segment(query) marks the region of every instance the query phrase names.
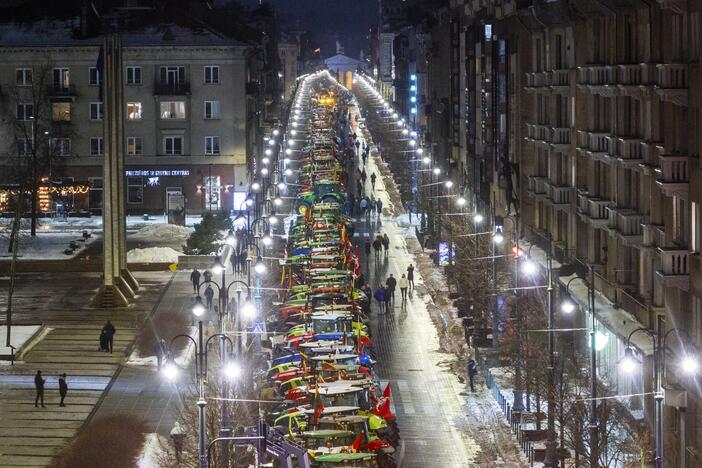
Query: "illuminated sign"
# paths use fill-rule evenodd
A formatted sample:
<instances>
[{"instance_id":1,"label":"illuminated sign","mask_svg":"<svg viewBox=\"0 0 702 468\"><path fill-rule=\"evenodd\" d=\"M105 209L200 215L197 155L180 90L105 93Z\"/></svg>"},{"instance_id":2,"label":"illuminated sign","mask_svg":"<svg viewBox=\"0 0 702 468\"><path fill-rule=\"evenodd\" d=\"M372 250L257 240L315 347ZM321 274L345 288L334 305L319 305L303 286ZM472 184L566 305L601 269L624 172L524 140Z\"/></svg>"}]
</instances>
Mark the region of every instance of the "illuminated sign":
<instances>
[{"instance_id":1,"label":"illuminated sign","mask_svg":"<svg viewBox=\"0 0 702 468\"><path fill-rule=\"evenodd\" d=\"M190 176L190 171L186 169L175 170L165 169L141 169L137 170L126 170L125 173L126 176L136 176L151 177L186 176Z\"/></svg>"}]
</instances>

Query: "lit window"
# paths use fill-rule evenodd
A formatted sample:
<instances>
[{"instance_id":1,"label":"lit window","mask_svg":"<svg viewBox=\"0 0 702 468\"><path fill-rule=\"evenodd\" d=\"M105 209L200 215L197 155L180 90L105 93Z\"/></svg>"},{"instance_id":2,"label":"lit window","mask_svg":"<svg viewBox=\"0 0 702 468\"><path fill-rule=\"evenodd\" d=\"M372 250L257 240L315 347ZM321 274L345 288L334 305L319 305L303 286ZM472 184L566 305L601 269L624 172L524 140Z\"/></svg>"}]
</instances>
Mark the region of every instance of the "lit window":
<instances>
[{"instance_id":1,"label":"lit window","mask_svg":"<svg viewBox=\"0 0 702 468\"><path fill-rule=\"evenodd\" d=\"M90 103L90 120L102 120L103 116L103 106L102 102L92 102L94 103Z\"/></svg>"},{"instance_id":2,"label":"lit window","mask_svg":"<svg viewBox=\"0 0 702 468\"><path fill-rule=\"evenodd\" d=\"M143 154L143 146L141 137L127 137L127 155L139 155Z\"/></svg>"},{"instance_id":3,"label":"lit window","mask_svg":"<svg viewBox=\"0 0 702 468\"><path fill-rule=\"evenodd\" d=\"M69 89L70 81L70 73L68 68L53 68L53 83L54 91L66 91Z\"/></svg>"},{"instance_id":4,"label":"lit window","mask_svg":"<svg viewBox=\"0 0 702 468\"><path fill-rule=\"evenodd\" d=\"M214 65L212 66L204 66L204 84L219 84L219 66Z\"/></svg>"},{"instance_id":5,"label":"lit window","mask_svg":"<svg viewBox=\"0 0 702 468\"><path fill-rule=\"evenodd\" d=\"M220 105L219 101L205 101L205 119L220 119Z\"/></svg>"},{"instance_id":6,"label":"lit window","mask_svg":"<svg viewBox=\"0 0 702 468\"><path fill-rule=\"evenodd\" d=\"M90 137L90 152L91 156L103 156L103 137Z\"/></svg>"},{"instance_id":7,"label":"lit window","mask_svg":"<svg viewBox=\"0 0 702 468\"><path fill-rule=\"evenodd\" d=\"M32 68L16 68L16 86L30 86L32 83Z\"/></svg>"},{"instance_id":8,"label":"lit window","mask_svg":"<svg viewBox=\"0 0 702 468\"><path fill-rule=\"evenodd\" d=\"M163 148L164 154L169 155L181 155L183 150L183 136L167 136L163 138Z\"/></svg>"},{"instance_id":9,"label":"lit window","mask_svg":"<svg viewBox=\"0 0 702 468\"><path fill-rule=\"evenodd\" d=\"M127 102L127 120L138 120L142 119L142 102Z\"/></svg>"},{"instance_id":10,"label":"lit window","mask_svg":"<svg viewBox=\"0 0 702 468\"><path fill-rule=\"evenodd\" d=\"M70 103L60 102L52 103L52 121L71 121L71 116Z\"/></svg>"},{"instance_id":11,"label":"lit window","mask_svg":"<svg viewBox=\"0 0 702 468\"><path fill-rule=\"evenodd\" d=\"M160 114L162 119L185 119L185 101L165 101L160 103Z\"/></svg>"},{"instance_id":12,"label":"lit window","mask_svg":"<svg viewBox=\"0 0 702 468\"><path fill-rule=\"evenodd\" d=\"M142 84L141 71L141 67L137 66L127 66L126 71L127 85L138 85Z\"/></svg>"},{"instance_id":13,"label":"lit window","mask_svg":"<svg viewBox=\"0 0 702 468\"><path fill-rule=\"evenodd\" d=\"M215 155L220 154L220 140L219 136L205 136L205 155Z\"/></svg>"}]
</instances>

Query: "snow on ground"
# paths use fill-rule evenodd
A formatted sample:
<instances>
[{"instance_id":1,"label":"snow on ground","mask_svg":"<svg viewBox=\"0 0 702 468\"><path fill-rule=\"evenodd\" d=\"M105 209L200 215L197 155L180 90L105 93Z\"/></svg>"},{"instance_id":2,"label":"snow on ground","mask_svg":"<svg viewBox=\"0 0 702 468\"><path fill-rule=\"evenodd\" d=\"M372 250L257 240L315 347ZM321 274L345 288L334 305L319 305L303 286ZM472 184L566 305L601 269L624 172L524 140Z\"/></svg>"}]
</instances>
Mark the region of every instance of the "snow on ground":
<instances>
[{"instance_id":1,"label":"snow on ground","mask_svg":"<svg viewBox=\"0 0 702 468\"><path fill-rule=\"evenodd\" d=\"M141 228L129 237L133 240L156 241L165 241L184 242L190 235L193 230L192 228L171 224L151 224Z\"/></svg>"},{"instance_id":2,"label":"snow on ground","mask_svg":"<svg viewBox=\"0 0 702 468\"><path fill-rule=\"evenodd\" d=\"M21 233L18 250L18 257L25 260L63 260L73 258L82 252L85 248L87 244L93 243L98 236L94 233L88 240L84 242L80 232L50 232L40 229L35 237L30 236L25 232ZM8 251L9 238L6 231L0 238L0 258L12 258ZM70 241L75 241L79 247L69 254L63 252L69 248Z\"/></svg>"},{"instance_id":3,"label":"snow on ground","mask_svg":"<svg viewBox=\"0 0 702 468\"><path fill-rule=\"evenodd\" d=\"M167 445L166 439L156 433L147 433L145 436L145 440L140 454L136 461L136 468L158 468L162 465L159 464L163 457L163 447Z\"/></svg>"},{"instance_id":4,"label":"snow on ground","mask_svg":"<svg viewBox=\"0 0 702 468\"><path fill-rule=\"evenodd\" d=\"M148 248L128 250L127 259L128 263L173 263L178 261L178 256L183 254L170 247L148 247Z\"/></svg>"},{"instance_id":5,"label":"snow on ground","mask_svg":"<svg viewBox=\"0 0 702 468\"><path fill-rule=\"evenodd\" d=\"M144 357L140 356L139 352L135 349L130 356L127 362L128 365L139 366L157 366L157 360L155 355L146 356ZM192 360L195 351L193 343L188 339L188 344L175 358L175 362L178 366L185 367ZM197 327L190 327L188 334L194 338L197 336Z\"/></svg>"},{"instance_id":6,"label":"snow on ground","mask_svg":"<svg viewBox=\"0 0 702 468\"><path fill-rule=\"evenodd\" d=\"M66 218L41 218L37 221L41 229L66 230L76 230L91 229L102 230L102 216L92 216L87 218L72 217ZM147 215L149 217L129 215L126 220L126 225L128 230L135 230L151 224L168 224L167 216L163 215ZM186 226L192 227L201 221L201 215L186 215ZM12 224L13 219L9 218L0 218L0 226L8 226ZM22 222L23 229L29 226L29 219L23 219Z\"/></svg>"},{"instance_id":7,"label":"snow on ground","mask_svg":"<svg viewBox=\"0 0 702 468\"><path fill-rule=\"evenodd\" d=\"M11 343L15 348L15 352L19 351L24 344L33 337L41 327L40 325L21 326L15 325L11 327ZM7 326L3 325L0 328L0 337L2 337L0 348L0 355L11 355L11 349L5 345L6 343L5 339L7 332Z\"/></svg>"}]
</instances>

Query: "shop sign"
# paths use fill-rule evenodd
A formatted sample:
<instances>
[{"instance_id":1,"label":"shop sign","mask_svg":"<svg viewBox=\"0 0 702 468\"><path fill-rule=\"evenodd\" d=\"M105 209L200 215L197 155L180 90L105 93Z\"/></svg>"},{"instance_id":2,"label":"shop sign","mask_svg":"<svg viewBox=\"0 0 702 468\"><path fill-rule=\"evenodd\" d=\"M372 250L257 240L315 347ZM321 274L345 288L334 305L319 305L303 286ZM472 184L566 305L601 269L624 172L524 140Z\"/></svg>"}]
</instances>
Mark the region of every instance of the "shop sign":
<instances>
[{"instance_id":1,"label":"shop sign","mask_svg":"<svg viewBox=\"0 0 702 468\"><path fill-rule=\"evenodd\" d=\"M182 177L190 175L190 170L186 169L139 169L137 170L126 170L125 173L126 176L136 177L140 176L147 177L163 177L178 176Z\"/></svg>"}]
</instances>

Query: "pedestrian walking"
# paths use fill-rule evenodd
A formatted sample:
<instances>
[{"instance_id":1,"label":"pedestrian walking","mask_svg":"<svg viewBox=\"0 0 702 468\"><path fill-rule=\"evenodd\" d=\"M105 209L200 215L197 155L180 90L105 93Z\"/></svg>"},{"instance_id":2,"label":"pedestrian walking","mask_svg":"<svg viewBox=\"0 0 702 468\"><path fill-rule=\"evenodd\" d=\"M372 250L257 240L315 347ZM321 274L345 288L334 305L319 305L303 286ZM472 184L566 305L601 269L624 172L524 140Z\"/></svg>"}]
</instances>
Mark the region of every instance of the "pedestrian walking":
<instances>
[{"instance_id":1,"label":"pedestrian walking","mask_svg":"<svg viewBox=\"0 0 702 468\"><path fill-rule=\"evenodd\" d=\"M384 249L384 254L386 258L388 255L389 246L390 242L389 238L387 235L387 233L384 233L381 239L382 245Z\"/></svg>"},{"instance_id":2,"label":"pedestrian walking","mask_svg":"<svg viewBox=\"0 0 702 468\"><path fill-rule=\"evenodd\" d=\"M237 272L238 266L238 257L235 252L232 252L230 256L230 262L232 266L232 270L235 274Z\"/></svg>"},{"instance_id":3,"label":"pedestrian walking","mask_svg":"<svg viewBox=\"0 0 702 468\"><path fill-rule=\"evenodd\" d=\"M380 314L384 313L385 309L386 302L385 301L385 290L382 285L379 284L374 294L374 298L375 298L378 304L379 312Z\"/></svg>"},{"instance_id":4,"label":"pedestrian walking","mask_svg":"<svg viewBox=\"0 0 702 468\"><path fill-rule=\"evenodd\" d=\"M402 274L402 275L398 282L398 285L400 289L401 293L401 299L402 303L405 303L407 298L408 281L405 274Z\"/></svg>"},{"instance_id":5,"label":"pedestrian walking","mask_svg":"<svg viewBox=\"0 0 702 468\"><path fill-rule=\"evenodd\" d=\"M364 246L365 255L368 262L370 260L371 248L371 243L369 239L365 239Z\"/></svg>"},{"instance_id":6,"label":"pedestrian walking","mask_svg":"<svg viewBox=\"0 0 702 468\"><path fill-rule=\"evenodd\" d=\"M111 354L113 351L113 341L116 329L109 319L103 328L107 342L107 346Z\"/></svg>"},{"instance_id":7,"label":"pedestrian walking","mask_svg":"<svg viewBox=\"0 0 702 468\"><path fill-rule=\"evenodd\" d=\"M370 178L371 180L372 191L373 193L375 189L375 185L377 177L377 176L375 172L371 174Z\"/></svg>"},{"instance_id":8,"label":"pedestrian walking","mask_svg":"<svg viewBox=\"0 0 702 468\"><path fill-rule=\"evenodd\" d=\"M407 278L410 289L410 290L414 290L414 267L411 263L407 268Z\"/></svg>"},{"instance_id":9,"label":"pedestrian walking","mask_svg":"<svg viewBox=\"0 0 702 468\"><path fill-rule=\"evenodd\" d=\"M394 310L394 304L391 292L390 292L388 287L385 287L385 312L388 313L392 313Z\"/></svg>"},{"instance_id":10,"label":"pedestrian walking","mask_svg":"<svg viewBox=\"0 0 702 468\"><path fill-rule=\"evenodd\" d=\"M475 392L474 383L474 379L477 373L477 366L474 360L475 359L469 359L467 367L470 386L471 392Z\"/></svg>"},{"instance_id":11,"label":"pedestrian walking","mask_svg":"<svg viewBox=\"0 0 702 468\"><path fill-rule=\"evenodd\" d=\"M209 282L212 281L213 274L212 273L209 269L207 270L205 270L203 274L204 280L205 282Z\"/></svg>"},{"instance_id":12,"label":"pedestrian walking","mask_svg":"<svg viewBox=\"0 0 702 468\"><path fill-rule=\"evenodd\" d=\"M364 187L367 179L367 173L364 166L363 170L362 168L361 176L361 180Z\"/></svg>"},{"instance_id":13,"label":"pedestrian walking","mask_svg":"<svg viewBox=\"0 0 702 468\"><path fill-rule=\"evenodd\" d=\"M208 310L212 310L214 291L210 284L208 285L204 293L206 300L207 308Z\"/></svg>"},{"instance_id":14,"label":"pedestrian walking","mask_svg":"<svg viewBox=\"0 0 702 468\"><path fill-rule=\"evenodd\" d=\"M397 281L394 277L392 272L386 280L386 289L388 297L390 300L389 301L392 305L393 308L395 304L394 300L395 298L395 290L397 285Z\"/></svg>"},{"instance_id":15,"label":"pedestrian walking","mask_svg":"<svg viewBox=\"0 0 702 468\"><path fill-rule=\"evenodd\" d=\"M359 199L360 200L363 196L364 195L362 183L360 179L358 179L357 182L357 195Z\"/></svg>"},{"instance_id":16,"label":"pedestrian walking","mask_svg":"<svg viewBox=\"0 0 702 468\"><path fill-rule=\"evenodd\" d=\"M108 341L107 334L104 329L102 329L100 334L99 341L99 351L104 352L109 352L109 346Z\"/></svg>"},{"instance_id":17,"label":"pedestrian walking","mask_svg":"<svg viewBox=\"0 0 702 468\"><path fill-rule=\"evenodd\" d=\"M198 288L200 284L201 273L199 272L197 268L196 268L191 272L190 279L193 285L194 292L197 293Z\"/></svg>"},{"instance_id":18,"label":"pedestrian walking","mask_svg":"<svg viewBox=\"0 0 702 468\"><path fill-rule=\"evenodd\" d=\"M373 242L372 246L375 252L375 260L379 262L380 255L380 251L383 245L382 236L377 236Z\"/></svg>"},{"instance_id":19,"label":"pedestrian walking","mask_svg":"<svg viewBox=\"0 0 702 468\"><path fill-rule=\"evenodd\" d=\"M376 202L376 208L378 217L379 219L382 213L383 203L381 199L379 197Z\"/></svg>"},{"instance_id":20,"label":"pedestrian walking","mask_svg":"<svg viewBox=\"0 0 702 468\"><path fill-rule=\"evenodd\" d=\"M68 388L66 381L66 374L64 373L59 376L60 377L58 381L59 389L60 401L59 406L61 407L65 407L64 400L67 394Z\"/></svg>"},{"instance_id":21,"label":"pedestrian walking","mask_svg":"<svg viewBox=\"0 0 702 468\"><path fill-rule=\"evenodd\" d=\"M174 447L176 454L176 460L179 464L181 462L182 454L186 432L184 428L177 420L170 432L170 436L173 442Z\"/></svg>"},{"instance_id":22,"label":"pedestrian walking","mask_svg":"<svg viewBox=\"0 0 702 468\"><path fill-rule=\"evenodd\" d=\"M38 370L35 376L34 382L35 382L36 397L35 400L35 407L38 407L38 403L41 402L41 407L45 409L44 400L44 393L45 379L43 378L40 370Z\"/></svg>"},{"instance_id":23,"label":"pedestrian walking","mask_svg":"<svg viewBox=\"0 0 702 468\"><path fill-rule=\"evenodd\" d=\"M164 339L159 339L161 340L157 340L154 346L154 353L157 359L157 364L159 372L163 362L163 358L164 358L166 353L167 347L166 343Z\"/></svg>"}]
</instances>

